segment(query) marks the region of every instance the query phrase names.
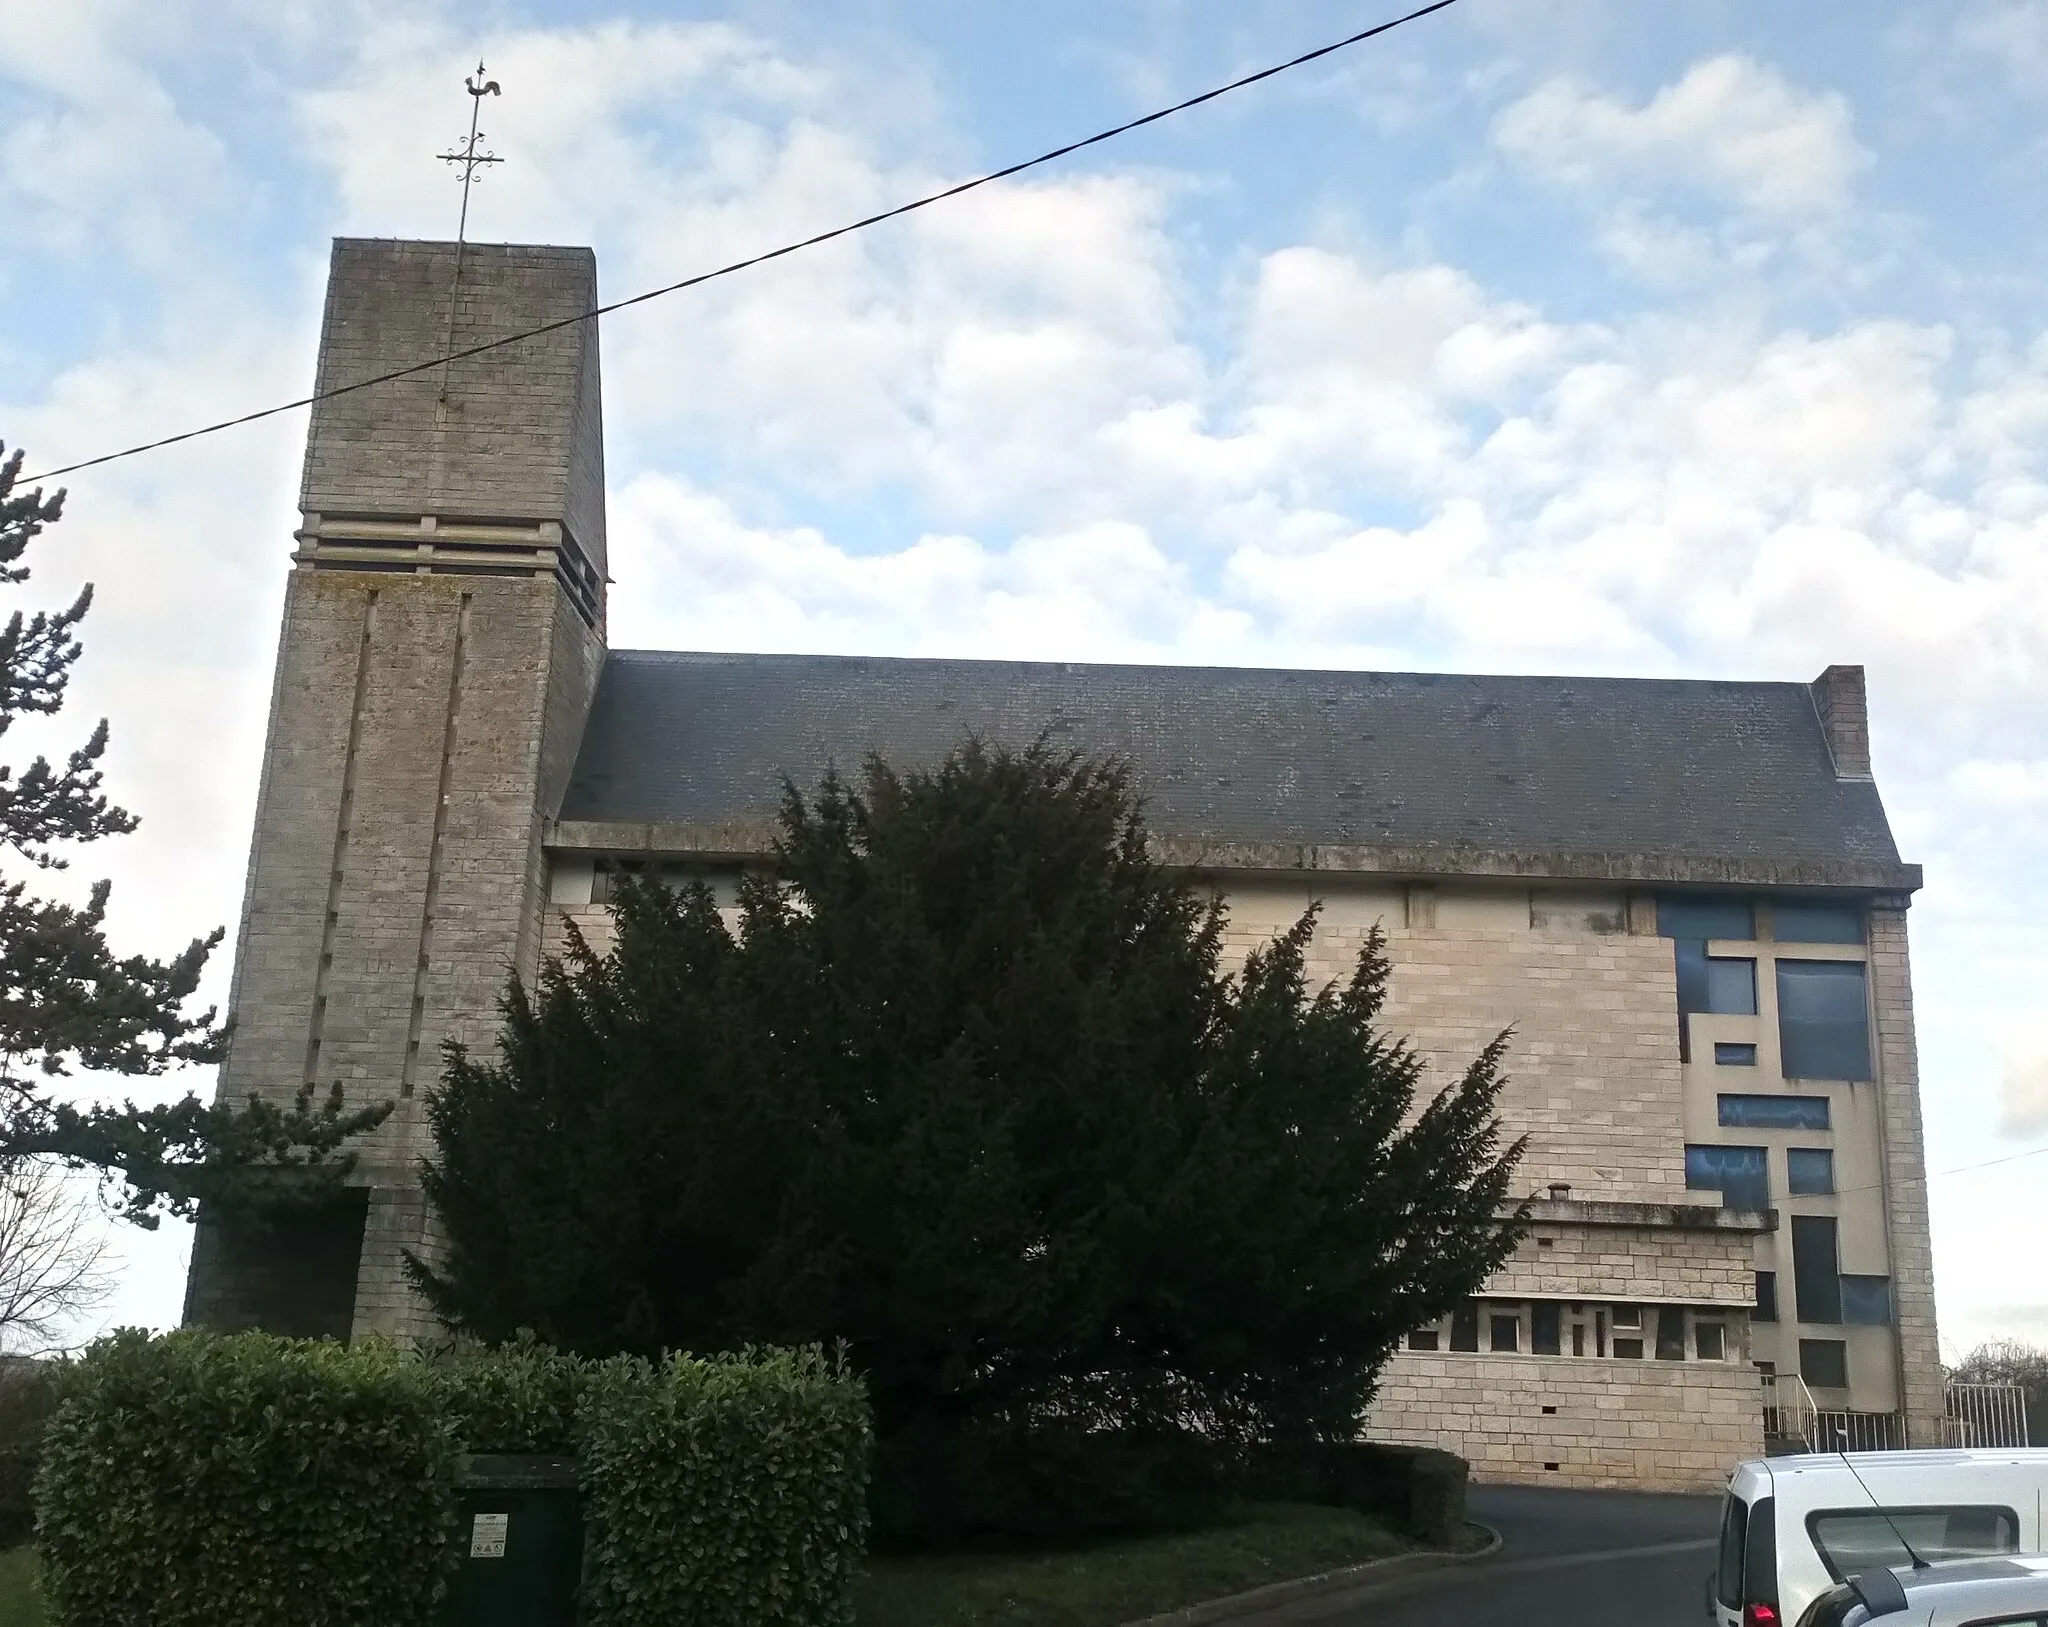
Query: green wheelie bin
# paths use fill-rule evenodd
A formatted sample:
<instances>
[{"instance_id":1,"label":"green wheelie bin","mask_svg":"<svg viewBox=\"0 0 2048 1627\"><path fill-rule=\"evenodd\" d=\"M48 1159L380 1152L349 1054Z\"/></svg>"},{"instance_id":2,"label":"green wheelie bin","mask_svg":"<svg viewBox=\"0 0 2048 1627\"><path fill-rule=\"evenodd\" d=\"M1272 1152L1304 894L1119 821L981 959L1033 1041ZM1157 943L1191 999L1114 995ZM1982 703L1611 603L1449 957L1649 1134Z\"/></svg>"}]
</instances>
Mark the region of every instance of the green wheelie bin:
<instances>
[{"instance_id":1,"label":"green wheelie bin","mask_svg":"<svg viewBox=\"0 0 2048 1627\"><path fill-rule=\"evenodd\" d=\"M443 1627L575 1627L582 1566L583 1526L575 1458L521 1455L475 1455L458 1458L455 1479L458 1563L442 1612Z\"/></svg>"}]
</instances>

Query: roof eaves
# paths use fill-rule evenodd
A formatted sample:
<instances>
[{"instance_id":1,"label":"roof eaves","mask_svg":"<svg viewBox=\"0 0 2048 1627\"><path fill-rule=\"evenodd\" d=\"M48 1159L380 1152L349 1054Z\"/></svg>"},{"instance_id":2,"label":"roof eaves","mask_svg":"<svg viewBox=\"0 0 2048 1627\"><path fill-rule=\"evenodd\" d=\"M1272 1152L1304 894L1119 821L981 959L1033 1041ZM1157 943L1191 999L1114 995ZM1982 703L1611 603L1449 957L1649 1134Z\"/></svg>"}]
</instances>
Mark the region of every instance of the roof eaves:
<instances>
[{"instance_id":1,"label":"roof eaves","mask_svg":"<svg viewBox=\"0 0 2048 1627\"><path fill-rule=\"evenodd\" d=\"M1155 833L1151 846L1155 858L1172 867L1214 873L1324 872L1409 877L1599 881L1675 885L1806 887L1908 893L1920 890L1924 879L1920 865L1877 860L1791 856L1743 857L1662 853L1540 852L1453 845L1330 844L1217 840ZM760 858L772 851L777 827L771 818L701 824L663 821L556 820L546 830L545 844L558 851L655 854L730 859Z\"/></svg>"}]
</instances>

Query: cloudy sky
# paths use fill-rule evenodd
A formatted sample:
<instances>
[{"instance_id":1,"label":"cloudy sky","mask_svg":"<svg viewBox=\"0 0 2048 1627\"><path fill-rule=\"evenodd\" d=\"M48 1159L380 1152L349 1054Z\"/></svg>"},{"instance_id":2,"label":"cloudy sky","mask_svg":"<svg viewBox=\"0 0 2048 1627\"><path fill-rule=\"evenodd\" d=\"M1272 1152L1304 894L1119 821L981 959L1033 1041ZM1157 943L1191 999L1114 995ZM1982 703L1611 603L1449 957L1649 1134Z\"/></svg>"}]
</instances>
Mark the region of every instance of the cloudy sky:
<instances>
[{"instance_id":1,"label":"cloudy sky","mask_svg":"<svg viewBox=\"0 0 2048 1627\"><path fill-rule=\"evenodd\" d=\"M1868 666L1879 774L1903 851L1928 869L1913 919L1944 1345L2048 1331L2048 1257L2014 1244L2039 1232L2048 1157L1945 1173L2048 1144L2048 838L2048 336L2039 300L2048 32L2045 0L1900 4L1469 0L1390 37L1007 186L610 321L604 331L616 644L1802 680L1836 660ZM0 435L47 467L305 391L331 235L451 236L459 195L441 153L467 128L461 76L482 53L505 92L483 110L498 165L474 197L473 237L595 245L607 299L678 278L1057 144L1396 13L1361 0L944 0L638 5L259 0L0 0ZM78 477L28 593L45 603L98 583L75 711L114 719L113 780L144 832L104 854L122 943L159 951L236 914L305 420L297 414ZM175 1321L186 1237L124 1235L115 1321Z\"/></svg>"}]
</instances>

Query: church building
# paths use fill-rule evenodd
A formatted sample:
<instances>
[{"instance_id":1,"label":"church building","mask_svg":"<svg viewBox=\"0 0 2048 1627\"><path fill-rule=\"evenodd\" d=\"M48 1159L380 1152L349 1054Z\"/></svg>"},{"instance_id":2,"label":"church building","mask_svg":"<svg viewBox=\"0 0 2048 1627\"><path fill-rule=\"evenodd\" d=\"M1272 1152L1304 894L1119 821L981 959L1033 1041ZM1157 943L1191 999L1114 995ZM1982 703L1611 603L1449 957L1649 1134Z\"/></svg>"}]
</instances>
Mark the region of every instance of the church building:
<instances>
[{"instance_id":1,"label":"church building","mask_svg":"<svg viewBox=\"0 0 2048 1627\"><path fill-rule=\"evenodd\" d=\"M507 970L530 977L573 921L602 946L610 878L628 869L732 884L769 855L779 787L877 751L902 766L933 761L971 733L1019 745L1038 735L1130 760L1163 858L1224 897L1239 950L1271 937L1320 900L1313 970L1341 979L1376 923L1394 961L1387 1020L1448 1084L1498 1030L1514 1028L1501 1111L1524 1156L1531 1235L1479 1298L1410 1335L1385 1372L1369 1433L1462 1452L1480 1479L1674 1489L1717 1486L1730 1463L1820 1414L1860 1445L1940 1444L1943 1429L1906 923L1920 868L1900 861L1872 775L1862 669L1833 665L1809 683L1513 677L611 650L594 255L569 248L350 240L335 243L316 380L323 393L455 353L446 364L323 399L312 410L231 999L235 1028L218 1087L224 1101L343 1086L352 1105L397 1104L363 1147L348 1200L251 1234L201 1220L187 1293L188 1322L312 1335L436 1334L402 1267L436 1245L416 1174L443 1041L490 1047ZM543 329L472 357L464 349Z\"/></svg>"}]
</instances>

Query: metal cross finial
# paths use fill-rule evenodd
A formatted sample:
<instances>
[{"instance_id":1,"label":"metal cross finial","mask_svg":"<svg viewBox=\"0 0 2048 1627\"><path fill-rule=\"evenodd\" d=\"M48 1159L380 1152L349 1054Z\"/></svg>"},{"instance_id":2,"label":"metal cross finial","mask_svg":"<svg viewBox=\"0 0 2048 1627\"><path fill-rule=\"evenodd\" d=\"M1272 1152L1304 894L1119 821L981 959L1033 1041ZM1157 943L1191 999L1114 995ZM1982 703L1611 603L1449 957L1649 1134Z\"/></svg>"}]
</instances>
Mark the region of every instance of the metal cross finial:
<instances>
[{"instance_id":1,"label":"metal cross finial","mask_svg":"<svg viewBox=\"0 0 2048 1627\"><path fill-rule=\"evenodd\" d=\"M440 399L444 405L448 399L448 374L455 346L455 331L460 279L466 241L466 219L471 187L478 178L478 166L500 163L501 159L487 151L479 151L478 144L484 134L478 127L482 98L502 94L499 82L486 78L485 62L480 58L475 75L465 78L465 85L472 99L472 119L468 137L459 150L438 155L443 161L461 166L463 191L448 320L446 353L442 370Z\"/></svg>"},{"instance_id":2,"label":"metal cross finial","mask_svg":"<svg viewBox=\"0 0 2048 1627\"><path fill-rule=\"evenodd\" d=\"M475 76L465 78L465 85L472 99L472 120L468 137L459 150L438 155L443 161L461 166L462 172L463 197L458 235L458 244L466 238L466 216L470 190L479 166L499 163L501 159L487 151L479 152L478 144L485 134L477 128L483 96L502 94L498 81L485 78L485 66L480 58Z\"/></svg>"}]
</instances>

